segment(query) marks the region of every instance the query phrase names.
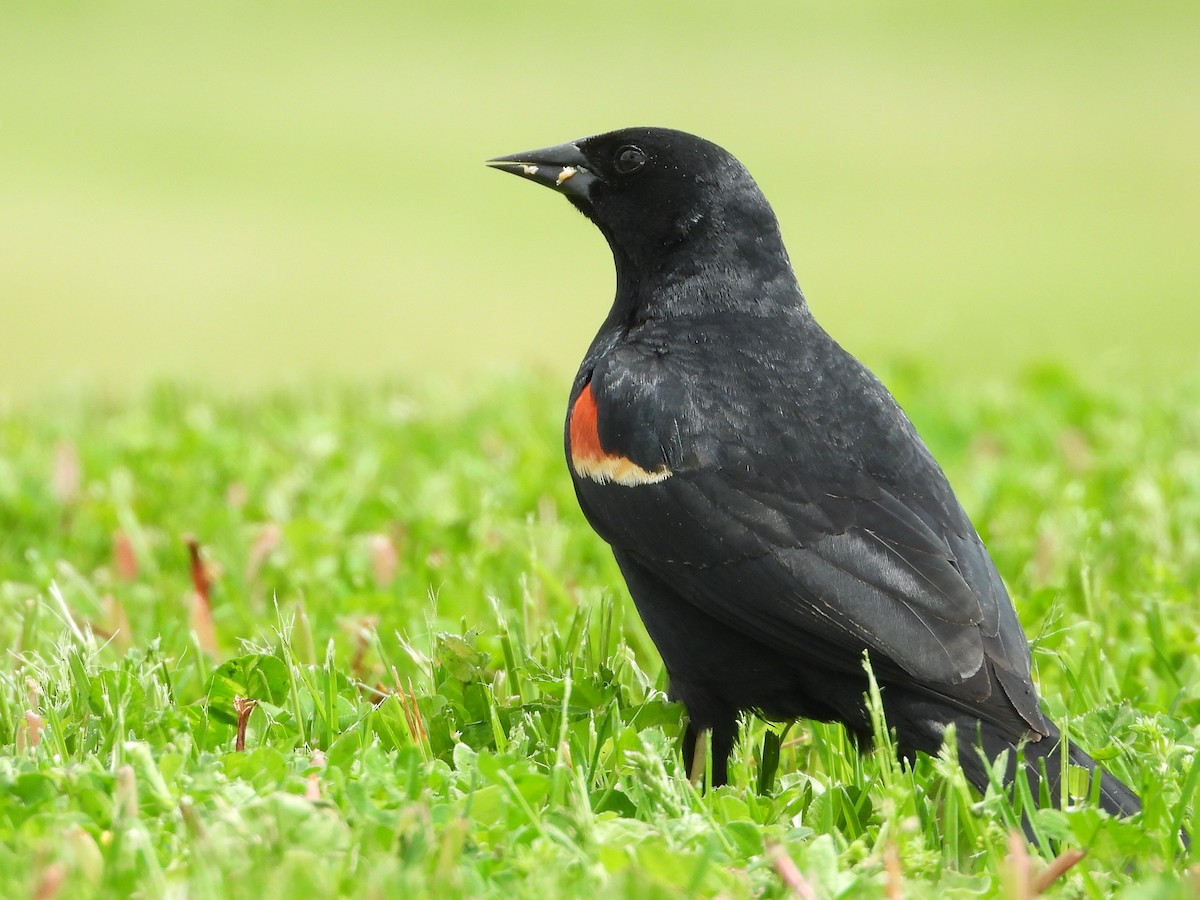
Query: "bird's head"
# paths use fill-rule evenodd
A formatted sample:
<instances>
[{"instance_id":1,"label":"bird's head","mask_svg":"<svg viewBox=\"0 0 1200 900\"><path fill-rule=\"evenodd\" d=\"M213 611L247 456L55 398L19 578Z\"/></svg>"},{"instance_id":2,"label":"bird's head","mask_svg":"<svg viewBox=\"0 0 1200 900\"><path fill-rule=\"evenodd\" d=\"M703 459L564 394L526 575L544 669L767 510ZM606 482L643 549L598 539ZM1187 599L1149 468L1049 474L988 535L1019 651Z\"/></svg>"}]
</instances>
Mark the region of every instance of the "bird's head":
<instances>
[{"instance_id":1,"label":"bird's head","mask_svg":"<svg viewBox=\"0 0 1200 900\"><path fill-rule=\"evenodd\" d=\"M620 266L626 261L639 270L661 265L678 247L706 241L708 253L723 249L737 252L738 245L768 240L782 250L774 214L749 173L735 157L717 145L688 133L662 128L639 127L623 129L553 146L488 160L488 165L552 188L563 194L606 235Z\"/></svg>"}]
</instances>

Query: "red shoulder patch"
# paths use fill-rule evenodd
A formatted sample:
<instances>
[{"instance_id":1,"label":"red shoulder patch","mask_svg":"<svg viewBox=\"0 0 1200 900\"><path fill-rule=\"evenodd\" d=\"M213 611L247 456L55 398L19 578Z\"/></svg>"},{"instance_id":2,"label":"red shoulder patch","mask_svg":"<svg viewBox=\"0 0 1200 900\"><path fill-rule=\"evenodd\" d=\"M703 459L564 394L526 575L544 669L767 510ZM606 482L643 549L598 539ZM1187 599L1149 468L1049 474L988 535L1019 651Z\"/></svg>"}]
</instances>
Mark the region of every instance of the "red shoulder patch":
<instances>
[{"instance_id":1,"label":"red shoulder patch","mask_svg":"<svg viewBox=\"0 0 1200 900\"><path fill-rule=\"evenodd\" d=\"M573 460L598 460L606 456L601 444L597 424L598 412L591 384L587 383L573 405L570 422L570 450Z\"/></svg>"},{"instance_id":2,"label":"red shoulder patch","mask_svg":"<svg viewBox=\"0 0 1200 900\"><path fill-rule=\"evenodd\" d=\"M653 471L648 471L626 457L606 451L601 444L598 428L598 409L590 382L583 389L572 406L569 428L569 450L572 467L579 476L588 478L599 483L613 482L628 486L657 483L669 477L671 473L664 465Z\"/></svg>"}]
</instances>

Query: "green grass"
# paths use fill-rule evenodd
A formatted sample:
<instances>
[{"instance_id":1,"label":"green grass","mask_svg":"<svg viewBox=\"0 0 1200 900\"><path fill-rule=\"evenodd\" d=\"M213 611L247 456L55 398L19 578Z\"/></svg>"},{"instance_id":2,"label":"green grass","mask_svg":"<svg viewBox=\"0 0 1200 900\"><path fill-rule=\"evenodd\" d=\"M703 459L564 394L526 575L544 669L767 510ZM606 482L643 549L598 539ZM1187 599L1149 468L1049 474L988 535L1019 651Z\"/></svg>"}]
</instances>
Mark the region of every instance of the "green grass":
<instances>
[{"instance_id":1,"label":"green grass","mask_svg":"<svg viewBox=\"0 0 1200 900\"><path fill-rule=\"evenodd\" d=\"M906 896L1023 896L1009 834L1021 811L1000 794L973 795L950 757L901 766L886 752L857 755L837 726L747 724L727 788L701 794L686 781L677 758L682 710L666 700L664 675L604 547L581 520L559 455L561 391L531 377L494 383L453 406L429 390L324 388L232 403L193 389L163 388L124 404L85 399L7 413L0 421L0 692L0 896L384 897L389 896L799 896L791 863L818 896L882 896L900 880ZM1039 831L1089 854L1052 889L1062 896L1193 897L1198 886L1174 840L1181 823L1196 828L1200 685L1200 383L1180 383L1158 394L1092 389L1054 369L977 390L949 388L937 371L897 366L888 377L949 472L1015 594L1049 712L1147 801L1141 819L1117 822L1085 807L1036 814ZM196 536L211 580L211 628L198 613L183 536ZM239 752L235 699L254 698ZM1035 869L1056 851L1035 850Z\"/></svg>"}]
</instances>

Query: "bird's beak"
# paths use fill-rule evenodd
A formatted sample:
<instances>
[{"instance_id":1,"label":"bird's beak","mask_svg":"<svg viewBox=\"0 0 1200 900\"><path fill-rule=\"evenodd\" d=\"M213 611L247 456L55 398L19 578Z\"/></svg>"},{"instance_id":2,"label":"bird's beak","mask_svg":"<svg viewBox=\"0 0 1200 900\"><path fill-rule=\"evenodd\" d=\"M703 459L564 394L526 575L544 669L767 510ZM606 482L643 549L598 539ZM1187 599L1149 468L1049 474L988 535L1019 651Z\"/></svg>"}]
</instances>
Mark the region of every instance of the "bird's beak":
<instances>
[{"instance_id":1,"label":"bird's beak","mask_svg":"<svg viewBox=\"0 0 1200 900\"><path fill-rule=\"evenodd\" d=\"M587 160L574 142L558 145L487 160L488 166L512 173L556 190L573 198L586 199L589 187L597 179L587 167Z\"/></svg>"}]
</instances>

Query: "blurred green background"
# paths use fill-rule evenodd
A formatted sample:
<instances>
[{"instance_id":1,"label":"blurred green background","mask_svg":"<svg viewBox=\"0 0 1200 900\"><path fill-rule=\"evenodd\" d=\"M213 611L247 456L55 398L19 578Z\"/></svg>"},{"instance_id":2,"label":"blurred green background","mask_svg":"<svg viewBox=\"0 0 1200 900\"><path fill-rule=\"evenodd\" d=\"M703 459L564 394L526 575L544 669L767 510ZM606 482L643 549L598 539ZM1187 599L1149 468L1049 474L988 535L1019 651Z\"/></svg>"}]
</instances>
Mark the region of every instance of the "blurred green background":
<instances>
[{"instance_id":1,"label":"blurred green background","mask_svg":"<svg viewBox=\"0 0 1200 900\"><path fill-rule=\"evenodd\" d=\"M1191 368L1200 338L1200 3L701 2L501 3L99 2L4 4L0 15L0 397L25 398L80 385L121 393L163 376L251 390L314 378L447 377L458 381L534 364L554 376L570 374L612 299L611 261L600 236L559 197L484 168L483 159L630 124L661 124L697 132L731 149L753 172L778 211L800 281L823 324L866 361L923 357L967 376L1002 376L1031 360L1060 359L1086 372L1164 379Z\"/></svg>"}]
</instances>

